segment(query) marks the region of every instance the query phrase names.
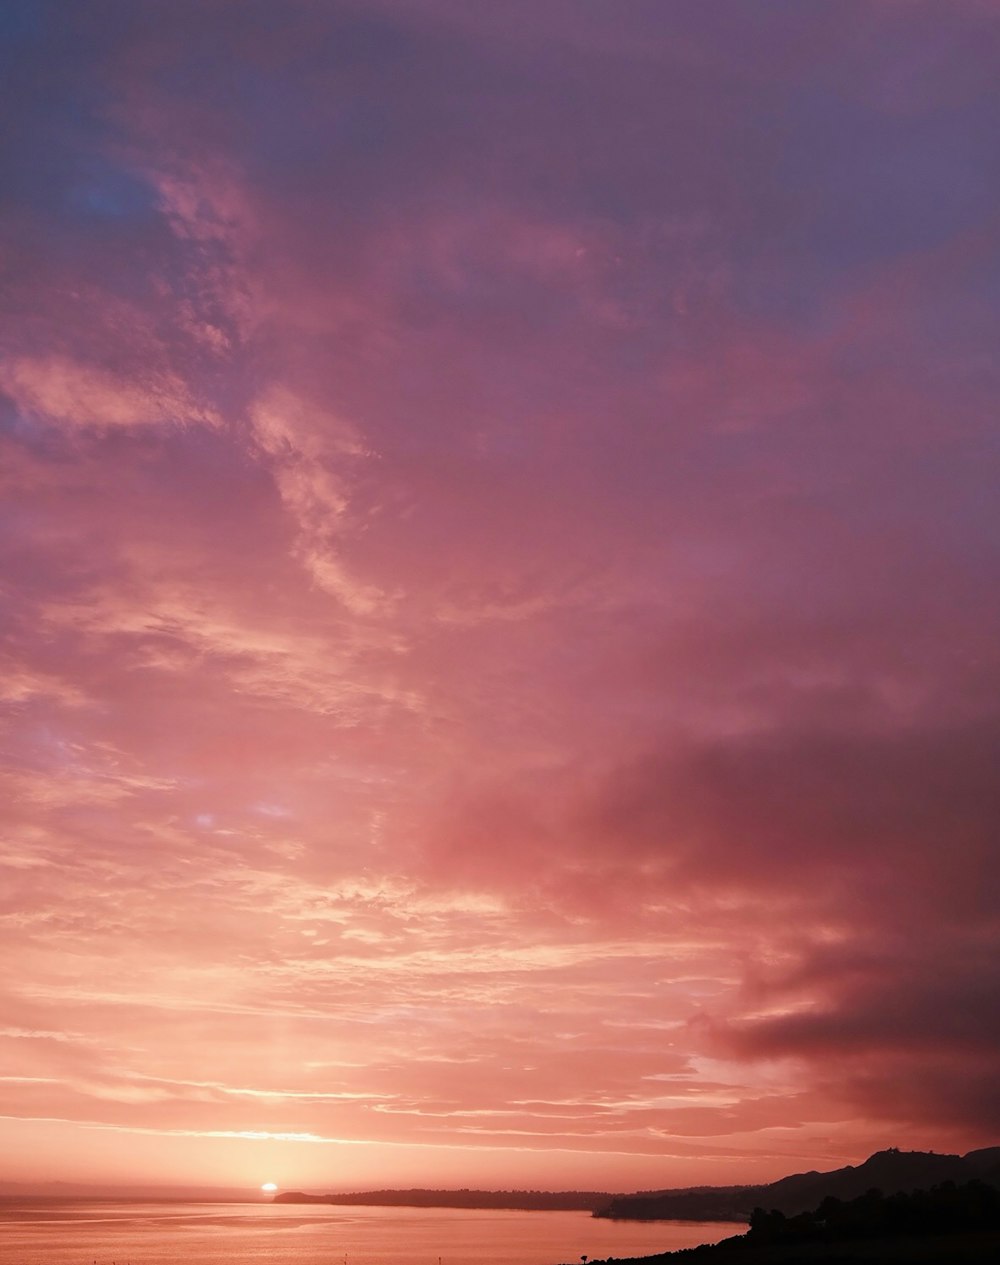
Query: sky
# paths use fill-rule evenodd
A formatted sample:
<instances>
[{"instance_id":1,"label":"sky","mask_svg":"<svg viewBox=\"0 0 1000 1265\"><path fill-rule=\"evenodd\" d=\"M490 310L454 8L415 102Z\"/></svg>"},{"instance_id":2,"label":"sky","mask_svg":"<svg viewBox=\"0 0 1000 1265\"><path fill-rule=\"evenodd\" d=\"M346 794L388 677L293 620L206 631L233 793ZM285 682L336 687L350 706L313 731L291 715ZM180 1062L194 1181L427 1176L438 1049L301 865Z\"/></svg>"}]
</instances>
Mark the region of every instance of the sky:
<instances>
[{"instance_id":1,"label":"sky","mask_svg":"<svg viewBox=\"0 0 1000 1265\"><path fill-rule=\"evenodd\" d=\"M0 1182L56 1180L344 1190L396 1185L627 1189L761 1180L856 1162L883 1146L956 1152L1000 1142L1000 533L997 401L1000 9L988 0L8 0L0 12L0 603Z\"/></svg>"}]
</instances>

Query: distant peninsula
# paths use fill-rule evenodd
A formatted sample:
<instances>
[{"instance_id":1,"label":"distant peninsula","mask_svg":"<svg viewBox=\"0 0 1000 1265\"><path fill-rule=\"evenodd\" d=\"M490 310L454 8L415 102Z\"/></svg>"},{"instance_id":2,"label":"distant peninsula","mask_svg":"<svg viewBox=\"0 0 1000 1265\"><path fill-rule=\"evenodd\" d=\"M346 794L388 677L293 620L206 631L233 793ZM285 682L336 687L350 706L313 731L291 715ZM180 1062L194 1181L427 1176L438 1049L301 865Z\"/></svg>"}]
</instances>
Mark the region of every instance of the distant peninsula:
<instances>
[{"instance_id":1,"label":"distant peninsula","mask_svg":"<svg viewBox=\"0 0 1000 1265\"><path fill-rule=\"evenodd\" d=\"M584 1191L553 1192L530 1190L491 1191L466 1189L446 1190L416 1188L380 1190L333 1194L313 1195L295 1191L281 1192L274 1197L274 1203L304 1204L388 1206L430 1208L491 1209L553 1211L595 1211L607 1207L614 1197L611 1193Z\"/></svg>"}]
</instances>

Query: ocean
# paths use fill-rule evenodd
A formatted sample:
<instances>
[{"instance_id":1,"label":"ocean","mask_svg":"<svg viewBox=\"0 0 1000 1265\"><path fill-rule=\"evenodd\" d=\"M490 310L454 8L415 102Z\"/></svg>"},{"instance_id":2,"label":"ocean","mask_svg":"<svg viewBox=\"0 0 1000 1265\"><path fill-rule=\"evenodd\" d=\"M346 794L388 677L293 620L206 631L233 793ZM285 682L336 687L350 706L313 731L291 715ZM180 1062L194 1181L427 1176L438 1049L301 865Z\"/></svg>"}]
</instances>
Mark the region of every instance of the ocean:
<instances>
[{"instance_id":1,"label":"ocean","mask_svg":"<svg viewBox=\"0 0 1000 1265\"><path fill-rule=\"evenodd\" d=\"M586 1212L496 1211L300 1205L11 1199L0 1201L0 1260L5 1265L254 1265L452 1265L554 1265L579 1262L583 1254L592 1259L643 1255L716 1241L747 1229L742 1223L614 1222L593 1218Z\"/></svg>"}]
</instances>

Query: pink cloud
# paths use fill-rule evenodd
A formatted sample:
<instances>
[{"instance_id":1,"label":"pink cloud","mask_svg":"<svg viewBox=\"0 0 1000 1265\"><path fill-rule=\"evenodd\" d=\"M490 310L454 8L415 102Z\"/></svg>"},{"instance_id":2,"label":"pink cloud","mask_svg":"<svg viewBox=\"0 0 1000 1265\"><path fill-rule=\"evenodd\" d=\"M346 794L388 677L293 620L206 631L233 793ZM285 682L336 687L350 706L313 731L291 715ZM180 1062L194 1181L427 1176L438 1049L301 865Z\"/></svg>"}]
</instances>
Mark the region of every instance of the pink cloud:
<instances>
[{"instance_id":1,"label":"pink cloud","mask_svg":"<svg viewBox=\"0 0 1000 1265\"><path fill-rule=\"evenodd\" d=\"M144 382L122 381L96 367L73 363L61 357L31 358L24 357L8 363L0 374L0 387L20 409L40 420L70 427L115 428L165 422L215 424L218 420L212 412L194 403L179 379L169 375Z\"/></svg>"}]
</instances>

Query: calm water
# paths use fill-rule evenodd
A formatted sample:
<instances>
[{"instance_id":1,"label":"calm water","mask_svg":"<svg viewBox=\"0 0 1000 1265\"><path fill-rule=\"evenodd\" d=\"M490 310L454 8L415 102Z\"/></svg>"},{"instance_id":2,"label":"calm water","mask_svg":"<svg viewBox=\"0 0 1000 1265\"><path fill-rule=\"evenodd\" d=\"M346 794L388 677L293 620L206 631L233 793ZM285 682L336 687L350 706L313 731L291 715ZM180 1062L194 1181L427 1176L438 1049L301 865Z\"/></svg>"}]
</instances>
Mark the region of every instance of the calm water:
<instances>
[{"instance_id":1,"label":"calm water","mask_svg":"<svg viewBox=\"0 0 1000 1265\"><path fill-rule=\"evenodd\" d=\"M4 1265L194 1265L245 1265L262 1261L274 1265L345 1265L385 1265L439 1265L491 1265L555 1265L559 1262L577 1262L583 1253L592 1258L649 1254L714 1241L746 1230L745 1225L724 1223L613 1223L578 1212L536 1212L235 1204L28 1200L0 1202L0 1259Z\"/></svg>"}]
</instances>

